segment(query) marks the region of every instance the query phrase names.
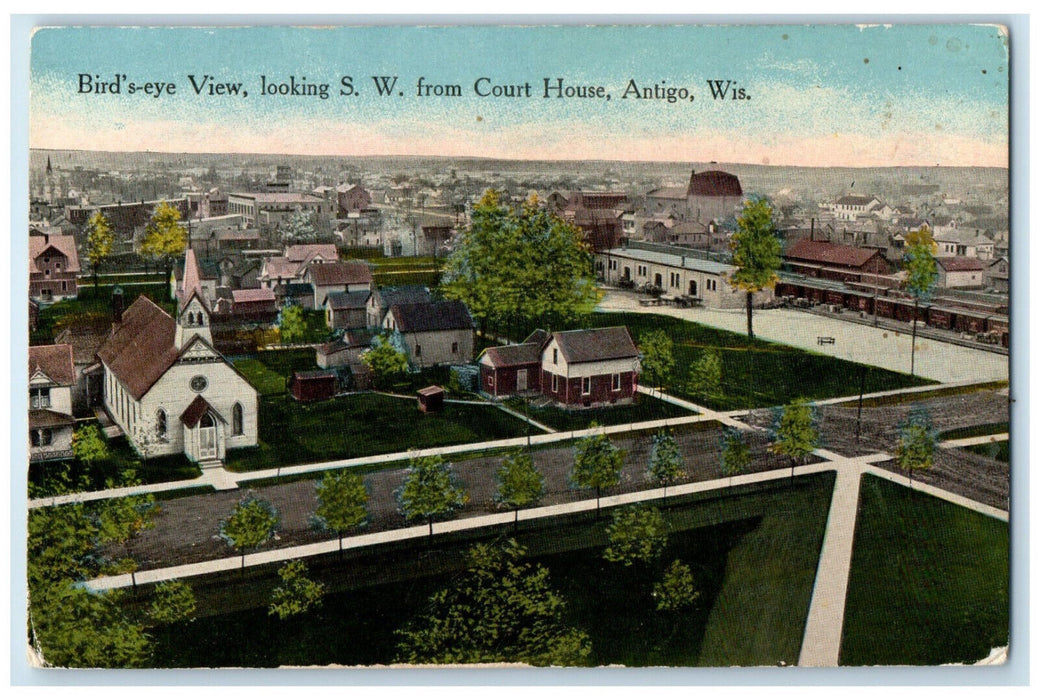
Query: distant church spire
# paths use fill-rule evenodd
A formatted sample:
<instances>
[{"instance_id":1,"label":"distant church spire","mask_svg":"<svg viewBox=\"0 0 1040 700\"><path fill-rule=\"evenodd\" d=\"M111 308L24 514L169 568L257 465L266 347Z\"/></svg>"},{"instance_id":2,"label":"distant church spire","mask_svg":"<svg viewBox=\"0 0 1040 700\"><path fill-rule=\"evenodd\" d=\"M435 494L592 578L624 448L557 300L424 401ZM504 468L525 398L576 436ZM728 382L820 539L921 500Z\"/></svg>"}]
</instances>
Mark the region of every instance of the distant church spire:
<instances>
[{"instance_id":1,"label":"distant church spire","mask_svg":"<svg viewBox=\"0 0 1040 700\"><path fill-rule=\"evenodd\" d=\"M51 161L49 156L47 157L46 172L49 177L52 173L52 168Z\"/></svg>"}]
</instances>

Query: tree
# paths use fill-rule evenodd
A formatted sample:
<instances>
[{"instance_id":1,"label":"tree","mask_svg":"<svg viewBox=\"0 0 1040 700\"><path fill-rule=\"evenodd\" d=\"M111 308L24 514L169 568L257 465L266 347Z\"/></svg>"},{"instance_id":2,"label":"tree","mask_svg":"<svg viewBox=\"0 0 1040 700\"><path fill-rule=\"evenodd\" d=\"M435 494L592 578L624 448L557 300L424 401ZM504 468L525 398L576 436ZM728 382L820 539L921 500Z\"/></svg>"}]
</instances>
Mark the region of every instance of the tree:
<instances>
[{"instance_id":1,"label":"tree","mask_svg":"<svg viewBox=\"0 0 1040 700\"><path fill-rule=\"evenodd\" d=\"M610 442L605 434L600 433L579 439L576 443L574 463L571 474L571 482L580 488L595 489L596 495L596 517L598 520L600 509L600 497L602 488L614 486L620 482L624 453Z\"/></svg>"},{"instance_id":2,"label":"tree","mask_svg":"<svg viewBox=\"0 0 1040 700\"><path fill-rule=\"evenodd\" d=\"M733 476L745 470L749 465L751 461L750 451L742 431L736 428L726 426L723 431L721 459L721 470L723 475L729 477L731 487Z\"/></svg>"},{"instance_id":3,"label":"tree","mask_svg":"<svg viewBox=\"0 0 1040 700\"><path fill-rule=\"evenodd\" d=\"M320 606L325 589L324 585L307 577L307 566L301 561L289 561L279 569L278 573L282 580L282 585L275 588L272 593L268 611L269 615L275 615L283 620Z\"/></svg>"},{"instance_id":4,"label":"tree","mask_svg":"<svg viewBox=\"0 0 1040 700\"><path fill-rule=\"evenodd\" d=\"M412 457L409 471L404 483L397 493L397 497L401 513L408 519L426 519L429 525L429 533L432 538L432 525L435 518L446 516L467 502L468 496L463 488L456 485L451 465L440 456Z\"/></svg>"},{"instance_id":5,"label":"tree","mask_svg":"<svg viewBox=\"0 0 1040 700\"><path fill-rule=\"evenodd\" d=\"M95 513L97 528L96 539L101 544L125 544L143 530L154 528L152 517L159 509L152 494L141 495L107 499L98 504Z\"/></svg>"},{"instance_id":6,"label":"tree","mask_svg":"<svg viewBox=\"0 0 1040 700\"><path fill-rule=\"evenodd\" d=\"M613 520L607 529L609 543L604 552L604 558L608 561L620 563L627 567L637 563L649 563L658 557L667 543L667 526L660 511L654 507L639 504L616 509L613 514Z\"/></svg>"},{"instance_id":7,"label":"tree","mask_svg":"<svg viewBox=\"0 0 1040 700\"><path fill-rule=\"evenodd\" d=\"M920 301L930 298L938 279L938 268L935 256L937 248L931 233L927 227L923 227L918 231L908 233L906 239L906 250L903 257L903 265L906 275L904 286L914 300L914 310L912 324L911 364L910 373L913 377L915 373L915 359L917 326Z\"/></svg>"},{"instance_id":8,"label":"tree","mask_svg":"<svg viewBox=\"0 0 1040 700\"><path fill-rule=\"evenodd\" d=\"M662 580L654 585L652 595L656 601L656 608L660 611L674 612L693 605L694 601L700 596L700 592L696 590L694 578L690 567L676 558L665 572Z\"/></svg>"},{"instance_id":9,"label":"tree","mask_svg":"<svg viewBox=\"0 0 1040 700\"><path fill-rule=\"evenodd\" d=\"M498 468L496 475L498 485L496 500L514 510L514 529L518 528L518 515L519 509L535 503L541 496L544 490L544 477L534 466L532 457L527 453L518 451L507 457Z\"/></svg>"},{"instance_id":10,"label":"tree","mask_svg":"<svg viewBox=\"0 0 1040 700\"><path fill-rule=\"evenodd\" d=\"M90 424L79 429L74 432L72 441L73 455L80 462L89 466L97 462L108 458L109 453L107 444L98 425Z\"/></svg>"},{"instance_id":11,"label":"tree","mask_svg":"<svg viewBox=\"0 0 1040 700\"><path fill-rule=\"evenodd\" d=\"M775 438L771 448L774 453L787 456L794 460L796 465L805 459L819 445L819 434L815 424L815 419L812 405L805 399L799 398L784 407L780 415L775 432ZM792 464L792 478L794 475L794 464Z\"/></svg>"},{"instance_id":12,"label":"tree","mask_svg":"<svg viewBox=\"0 0 1040 700\"><path fill-rule=\"evenodd\" d=\"M315 225L316 213L312 211L299 208L291 216L278 225L278 230L284 243L305 243L314 241L318 233Z\"/></svg>"},{"instance_id":13,"label":"tree","mask_svg":"<svg viewBox=\"0 0 1040 700\"><path fill-rule=\"evenodd\" d=\"M361 356L362 362L372 370L376 386L384 388L397 378L405 374L408 369L408 361L407 356L393 345L388 337L379 337L373 348L364 352Z\"/></svg>"},{"instance_id":14,"label":"tree","mask_svg":"<svg viewBox=\"0 0 1040 700\"><path fill-rule=\"evenodd\" d=\"M723 368L721 354L717 348L709 348L702 353L690 371L688 386L689 393L712 402L718 402L723 396L722 384Z\"/></svg>"},{"instance_id":15,"label":"tree","mask_svg":"<svg viewBox=\"0 0 1040 700\"><path fill-rule=\"evenodd\" d=\"M653 435L648 465L648 475L663 486L666 495L668 484L684 477L685 473L681 451L677 440L669 433L661 432Z\"/></svg>"},{"instance_id":16,"label":"tree","mask_svg":"<svg viewBox=\"0 0 1040 700\"><path fill-rule=\"evenodd\" d=\"M563 221L540 206L535 197L514 210L502 203L500 193L489 189L473 208L470 225L459 234L447 262L442 288L445 298L463 301L484 332L491 328L519 333L537 326L557 327L592 311L600 297L595 285L592 256L580 229Z\"/></svg>"},{"instance_id":17,"label":"tree","mask_svg":"<svg viewBox=\"0 0 1040 700\"><path fill-rule=\"evenodd\" d=\"M923 471L928 469L932 466L938 439L926 410L919 407L913 407L904 421L900 424L900 435L897 447L897 465L908 474L908 483L912 488L912 475L914 471Z\"/></svg>"},{"instance_id":18,"label":"tree","mask_svg":"<svg viewBox=\"0 0 1040 700\"><path fill-rule=\"evenodd\" d=\"M163 265L167 279L170 275L173 261L184 253L187 243L187 234L181 223L181 215L178 209L162 201L156 208L146 228L144 237L141 244L141 253Z\"/></svg>"},{"instance_id":19,"label":"tree","mask_svg":"<svg viewBox=\"0 0 1040 700\"><path fill-rule=\"evenodd\" d=\"M368 500L368 496L362 475L346 471L328 472L316 483L316 493L319 504L314 514L315 523L322 528L336 533L339 538L339 548L342 552L344 533L365 523L367 518L366 504Z\"/></svg>"},{"instance_id":20,"label":"tree","mask_svg":"<svg viewBox=\"0 0 1040 700\"><path fill-rule=\"evenodd\" d=\"M96 295L98 284L98 275L100 266L108 260L111 255L114 242L114 233L108 218L98 210L89 220L86 227L86 257L91 267L94 286Z\"/></svg>"},{"instance_id":21,"label":"tree","mask_svg":"<svg viewBox=\"0 0 1040 700\"><path fill-rule=\"evenodd\" d=\"M591 651L590 641L583 631L567 626L565 600L550 585L548 569L541 565L525 561L526 550L511 539L499 545L478 543L468 551L469 567L463 575L431 596L425 611L399 630L398 661L411 664L525 663L537 666L576 666L585 664Z\"/></svg>"},{"instance_id":22,"label":"tree","mask_svg":"<svg viewBox=\"0 0 1040 700\"><path fill-rule=\"evenodd\" d=\"M221 523L220 536L231 546L242 553L242 567L244 571L244 559L246 550L260 547L274 536L279 520L277 513L268 501L253 496L248 496L241 500L229 516Z\"/></svg>"},{"instance_id":23,"label":"tree","mask_svg":"<svg viewBox=\"0 0 1040 700\"><path fill-rule=\"evenodd\" d=\"M664 331L654 330L643 335L640 339L641 356L640 361L643 373L648 376L655 386L665 385L670 379L675 363L673 351L673 341Z\"/></svg>"},{"instance_id":24,"label":"tree","mask_svg":"<svg viewBox=\"0 0 1040 700\"><path fill-rule=\"evenodd\" d=\"M169 624L190 619L197 606L195 595L190 585L183 581L175 581L160 582L155 588L154 598L149 610L149 617L155 624Z\"/></svg>"},{"instance_id":25,"label":"tree","mask_svg":"<svg viewBox=\"0 0 1040 700\"><path fill-rule=\"evenodd\" d=\"M777 272L781 265L781 244L775 233L771 207L765 198L746 200L742 213L737 219L737 229L730 240L733 254L732 264L738 269L728 278L731 285L746 292L747 333L749 340L753 339L752 315L753 295L758 292L773 287L778 279Z\"/></svg>"},{"instance_id":26,"label":"tree","mask_svg":"<svg viewBox=\"0 0 1040 700\"><path fill-rule=\"evenodd\" d=\"M280 313L280 317L279 326L281 337L283 343L290 344L303 341L306 337L307 327L303 309L299 306L295 304L290 304L283 307Z\"/></svg>"}]
</instances>

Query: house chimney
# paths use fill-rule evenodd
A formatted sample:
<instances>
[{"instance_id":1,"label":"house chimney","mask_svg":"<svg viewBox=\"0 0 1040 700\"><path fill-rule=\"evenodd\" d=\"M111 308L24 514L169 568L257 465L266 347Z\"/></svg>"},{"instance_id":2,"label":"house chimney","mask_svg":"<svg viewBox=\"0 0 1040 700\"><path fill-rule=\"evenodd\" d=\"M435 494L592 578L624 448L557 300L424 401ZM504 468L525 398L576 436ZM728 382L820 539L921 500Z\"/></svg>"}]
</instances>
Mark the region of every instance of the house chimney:
<instances>
[{"instance_id":1,"label":"house chimney","mask_svg":"<svg viewBox=\"0 0 1040 700\"><path fill-rule=\"evenodd\" d=\"M121 323L124 307L124 302L123 291L121 287L117 286L112 293L111 305L114 323Z\"/></svg>"},{"instance_id":2,"label":"house chimney","mask_svg":"<svg viewBox=\"0 0 1040 700\"><path fill-rule=\"evenodd\" d=\"M44 241L45 245L49 244L49 235L48 233L44 233Z\"/></svg>"}]
</instances>

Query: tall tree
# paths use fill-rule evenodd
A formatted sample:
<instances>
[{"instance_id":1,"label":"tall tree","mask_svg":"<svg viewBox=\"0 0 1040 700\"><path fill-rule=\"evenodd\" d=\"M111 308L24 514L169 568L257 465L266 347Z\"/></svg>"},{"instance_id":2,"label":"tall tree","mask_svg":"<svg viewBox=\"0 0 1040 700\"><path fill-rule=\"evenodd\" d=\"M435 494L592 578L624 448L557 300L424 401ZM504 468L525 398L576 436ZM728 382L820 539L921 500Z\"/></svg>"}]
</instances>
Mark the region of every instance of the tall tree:
<instances>
[{"instance_id":1,"label":"tall tree","mask_svg":"<svg viewBox=\"0 0 1040 700\"><path fill-rule=\"evenodd\" d=\"M684 477L685 473L682 454L677 440L670 433L660 432L653 436L652 440L647 472L650 477L662 485L666 496L668 485Z\"/></svg>"},{"instance_id":2,"label":"tall tree","mask_svg":"<svg viewBox=\"0 0 1040 700\"><path fill-rule=\"evenodd\" d=\"M795 464L802 462L819 445L819 433L815 424L815 419L813 407L807 399L800 398L794 400L783 408L780 414L775 432L775 438L771 448L775 453L787 456L793 459L792 472L793 478Z\"/></svg>"},{"instance_id":3,"label":"tall tree","mask_svg":"<svg viewBox=\"0 0 1040 700\"><path fill-rule=\"evenodd\" d=\"M576 442L574 463L571 474L571 481L580 488L590 488L596 491L596 518L599 519L601 489L617 485L620 481L624 453L610 442L605 434L599 433L580 439Z\"/></svg>"},{"instance_id":4,"label":"tall tree","mask_svg":"<svg viewBox=\"0 0 1040 700\"><path fill-rule=\"evenodd\" d=\"M908 483L912 488L912 475L914 471L923 471L931 468L938 439L927 411L920 407L914 406L910 411L906 419L901 423L899 440L897 446L897 462L900 468L908 474Z\"/></svg>"},{"instance_id":5,"label":"tall tree","mask_svg":"<svg viewBox=\"0 0 1040 700\"><path fill-rule=\"evenodd\" d=\"M542 496L544 489L544 477L534 466L532 457L526 452L518 451L505 458L495 474L498 485L496 500L514 510L514 530L518 527L518 510L533 504Z\"/></svg>"},{"instance_id":6,"label":"tall tree","mask_svg":"<svg viewBox=\"0 0 1040 700\"><path fill-rule=\"evenodd\" d=\"M306 336L306 321L304 316L304 312L301 306L294 304L288 304L282 308L279 318L279 328L282 342L288 344L302 342Z\"/></svg>"},{"instance_id":7,"label":"tall tree","mask_svg":"<svg viewBox=\"0 0 1040 700\"><path fill-rule=\"evenodd\" d=\"M187 234L181 222L181 215L179 210L163 201L156 208L145 230L145 234L141 244L141 253L163 265L167 278L169 278L174 260L184 254L187 244Z\"/></svg>"},{"instance_id":8,"label":"tall tree","mask_svg":"<svg viewBox=\"0 0 1040 700\"><path fill-rule=\"evenodd\" d=\"M652 595L656 601L656 607L658 611L675 612L692 605L701 594L696 590L694 577L689 566L676 558L665 572L662 580L654 586Z\"/></svg>"},{"instance_id":9,"label":"tall tree","mask_svg":"<svg viewBox=\"0 0 1040 700\"><path fill-rule=\"evenodd\" d=\"M405 374L408 370L408 359L404 352L400 350L386 337L379 337L372 348L364 352L361 356L362 362L372 370L375 385L380 388L385 388L395 380Z\"/></svg>"},{"instance_id":10,"label":"tall tree","mask_svg":"<svg viewBox=\"0 0 1040 700\"><path fill-rule=\"evenodd\" d=\"M470 225L460 233L447 263L442 290L446 298L464 301L482 330L511 331L518 334L535 326L557 327L591 311L599 299L593 272L592 256L579 229L565 222L549 212L533 198L515 210L505 205L496 190L488 190L473 208Z\"/></svg>"},{"instance_id":11,"label":"tall tree","mask_svg":"<svg viewBox=\"0 0 1040 700\"><path fill-rule=\"evenodd\" d=\"M296 560L285 563L277 572L281 578L281 585L273 589L268 609L269 615L276 616L283 620L306 612L320 606L325 589L324 584L315 581L307 577L307 567L302 561Z\"/></svg>"},{"instance_id":12,"label":"tall tree","mask_svg":"<svg viewBox=\"0 0 1040 700\"><path fill-rule=\"evenodd\" d=\"M780 268L782 247L775 233L771 207L765 198L746 200L742 213L737 219L737 229L731 240L733 258L732 263L737 268L728 281L735 287L745 291L746 299L747 333L749 340L754 337L752 322L753 295L758 292L773 287L778 279L777 272Z\"/></svg>"},{"instance_id":13,"label":"tall tree","mask_svg":"<svg viewBox=\"0 0 1040 700\"><path fill-rule=\"evenodd\" d=\"M168 624L190 619L197 606L196 598L191 587L187 582L179 580L161 582L155 587L153 601L148 614L152 622L160 624Z\"/></svg>"},{"instance_id":14,"label":"tall tree","mask_svg":"<svg viewBox=\"0 0 1040 700\"><path fill-rule=\"evenodd\" d=\"M737 428L726 426L723 431L721 458L721 469L723 476L729 477L731 487L732 485L732 477L746 469L751 461L750 451L742 431Z\"/></svg>"},{"instance_id":15,"label":"tall tree","mask_svg":"<svg viewBox=\"0 0 1040 700\"><path fill-rule=\"evenodd\" d=\"M98 425L90 424L76 430L73 435L72 445L74 457L83 464L90 465L102 460L107 459L109 455L108 446Z\"/></svg>"},{"instance_id":16,"label":"tall tree","mask_svg":"<svg viewBox=\"0 0 1040 700\"><path fill-rule=\"evenodd\" d=\"M89 220L86 226L86 256L92 270L92 276L96 295L98 285L98 275L100 267L111 257L114 240L114 233L108 218L98 210Z\"/></svg>"},{"instance_id":17,"label":"tall tree","mask_svg":"<svg viewBox=\"0 0 1040 700\"><path fill-rule=\"evenodd\" d=\"M366 504L368 500L368 496L362 475L347 471L328 472L316 483L316 495L319 504L314 514L315 523L323 529L335 532L339 539L339 550L343 549L343 537L345 533L364 524L367 518Z\"/></svg>"},{"instance_id":18,"label":"tall tree","mask_svg":"<svg viewBox=\"0 0 1040 700\"><path fill-rule=\"evenodd\" d=\"M550 585L548 569L525 560L526 550L511 539L500 545L476 544L468 552L470 564L465 574L432 595L424 612L399 630L398 661L411 664L524 663L536 666L579 666L585 664L591 651L590 638L582 631L567 625L565 599Z\"/></svg>"},{"instance_id":19,"label":"tall tree","mask_svg":"<svg viewBox=\"0 0 1040 700\"><path fill-rule=\"evenodd\" d=\"M930 298L938 279L938 267L935 258L937 247L928 227L923 227L919 230L908 233L906 239L906 248L903 258L903 265L906 275L904 286L914 300L914 310L912 322L911 365L910 374L914 377L917 327L920 302Z\"/></svg>"},{"instance_id":20,"label":"tall tree","mask_svg":"<svg viewBox=\"0 0 1040 700\"><path fill-rule=\"evenodd\" d=\"M674 345L670 336L662 330L653 330L641 336L639 346L641 353L640 362L643 373L657 386L666 385L670 381L675 364L674 351Z\"/></svg>"},{"instance_id":21,"label":"tall tree","mask_svg":"<svg viewBox=\"0 0 1040 700\"><path fill-rule=\"evenodd\" d=\"M278 225L278 231L284 243L289 244L295 244L312 242L317 238L316 217L316 212L300 208Z\"/></svg>"},{"instance_id":22,"label":"tall tree","mask_svg":"<svg viewBox=\"0 0 1040 700\"><path fill-rule=\"evenodd\" d=\"M639 563L647 564L656 559L662 552L667 542L668 528L659 509L641 504L637 504L614 510L612 523L607 527L608 545L604 551L604 558L608 561L620 563L627 567Z\"/></svg>"},{"instance_id":23,"label":"tall tree","mask_svg":"<svg viewBox=\"0 0 1040 700\"><path fill-rule=\"evenodd\" d=\"M406 519L423 519L428 522L430 538L433 534L432 525L435 518L446 516L464 505L469 500L465 489L457 484L450 465L441 456L412 457L410 468L404 483L397 493L397 498L400 510Z\"/></svg>"},{"instance_id":24,"label":"tall tree","mask_svg":"<svg viewBox=\"0 0 1040 700\"><path fill-rule=\"evenodd\" d=\"M717 348L708 348L701 355L691 369L687 388L688 392L709 402L719 402L723 397L722 381L723 375L723 367L721 354Z\"/></svg>"},{"instance_id":25,"label":"tall tree","mask_svg":"<svg viewBox=\"0 0 1040 700\"><path fill-rule=\"evenodd\" d=\"M279 516L268 501L253 496L248 496L241 500L229 516L221 523L220 536L231 546L242 553L242 567L244 570L244 558L246 550L258 548L273 537L279 522Z\"/></svg>"}]
</instances>

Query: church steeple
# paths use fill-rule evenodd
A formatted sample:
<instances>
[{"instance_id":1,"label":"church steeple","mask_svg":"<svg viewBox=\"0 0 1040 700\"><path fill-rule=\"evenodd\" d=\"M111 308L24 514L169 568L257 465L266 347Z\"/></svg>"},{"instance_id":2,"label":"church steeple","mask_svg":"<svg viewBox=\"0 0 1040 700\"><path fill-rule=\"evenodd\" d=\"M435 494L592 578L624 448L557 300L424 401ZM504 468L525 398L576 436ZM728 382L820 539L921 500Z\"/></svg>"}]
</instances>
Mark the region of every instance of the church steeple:
<instances>
[{"instance_id":1,"label":"church steeple","mask_svg":"<svg viewBox=\"0 0 1040 700\"><path fill-rule=\"evenodd\" d=\"M212 345L212 337L210 325L210 310L196 287L188 295L180 305L176 324L175 343L178 349L183 349L196 336L200 336Z\"/></svg>"}]
</instances>

